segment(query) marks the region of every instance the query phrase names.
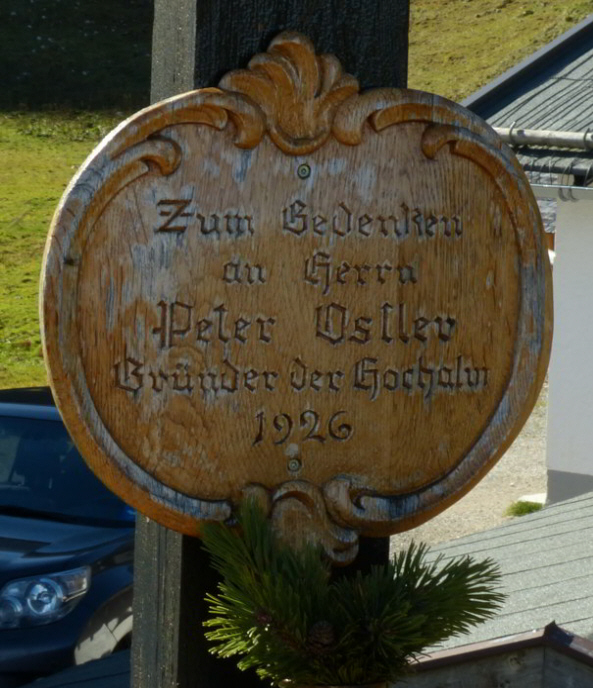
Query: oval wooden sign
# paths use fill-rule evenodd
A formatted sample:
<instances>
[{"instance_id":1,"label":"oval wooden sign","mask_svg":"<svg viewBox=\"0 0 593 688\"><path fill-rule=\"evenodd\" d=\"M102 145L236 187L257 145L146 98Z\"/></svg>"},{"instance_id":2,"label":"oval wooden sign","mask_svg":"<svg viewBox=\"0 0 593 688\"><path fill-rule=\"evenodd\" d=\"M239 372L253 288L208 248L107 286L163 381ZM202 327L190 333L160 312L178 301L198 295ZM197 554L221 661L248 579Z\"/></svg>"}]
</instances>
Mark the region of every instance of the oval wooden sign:
<instances>
[{"instance_id":1,"label":"oval wooden sign","mask_svg":"<svg viewBox=\"0 0 593 688\"><path fill-rule=\"evenodd\" d=\"M47 245L42 283L42 313L46 358L53 390L68 428L92 468L112 490L149 516L183 532L196 534L200 519L225 519L245 493L260 495L281 528L313 531L336 561L349 561L356 551L357 534L383 535L419 524L459 498L488 471L514 439L536 401L549 359L552 323L551 276L538 209L519 163L483 121L459 106L431 94L385 88L364 93L332 56L317 56L307 38L291 32L280 36L244 70L229 73L218 88L194 91L150 107L124 122L94 151L70 185L56 213Z\"/></svg>"}]
</instances>

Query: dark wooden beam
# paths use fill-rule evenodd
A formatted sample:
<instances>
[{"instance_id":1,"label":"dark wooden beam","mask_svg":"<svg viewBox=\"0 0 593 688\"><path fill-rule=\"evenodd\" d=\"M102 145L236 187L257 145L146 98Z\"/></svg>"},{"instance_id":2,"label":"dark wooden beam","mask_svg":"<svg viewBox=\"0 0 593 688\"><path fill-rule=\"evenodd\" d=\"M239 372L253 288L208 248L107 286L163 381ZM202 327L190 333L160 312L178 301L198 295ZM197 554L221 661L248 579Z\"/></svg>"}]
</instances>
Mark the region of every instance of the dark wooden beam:
<instances>
[{"instance_id":1,"label":"dark wooden beam","mask_svg":"<svg viewBox=\"0 0 593 688\"><path fill-rule=\"evenodd\" d=\"M205 592L215 592L218 580L217 573L209 566L209 555L202 549L200 540L173 532L140 515L137 520L136 537L133 646L132 655L132 688L216 688L224 686L237 686L243 688L261 688L262 683L254 672L240 672L233 660L221 660L208 653L207 643L204 637L203 621L206 617Z\"/></svg>"},{"instance_id":2,"label":"dark wooden beam","mask_svg":"<svg viewBox=\"0 0 593 688\"><path fill-rule=\"evenodd\" d=\"M283 30L294 30L302 32L312 40L317 52L331 53L337 56L346 70L358 78L363 88L387 86L402 87L407 86L408 51L409 0L276 0L227 0L217 2L201 0L197 3L195 86L214 86L228 70L246 66L253 55L265 51L273 38Z\"/></svg>"}]
</instances>

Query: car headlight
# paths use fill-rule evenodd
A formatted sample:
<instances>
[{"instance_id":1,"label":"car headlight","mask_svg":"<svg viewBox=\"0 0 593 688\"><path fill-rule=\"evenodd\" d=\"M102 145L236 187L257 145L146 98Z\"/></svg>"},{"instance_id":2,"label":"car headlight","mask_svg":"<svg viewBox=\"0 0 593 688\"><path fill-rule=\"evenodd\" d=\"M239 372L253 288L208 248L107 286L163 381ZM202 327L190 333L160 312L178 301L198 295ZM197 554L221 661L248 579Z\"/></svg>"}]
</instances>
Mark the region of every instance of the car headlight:
<instances>
[{"instance_id":1,"label":"car headlight","mask_svg":"<svg viewBox=\"0 0 593 688\"><path fill-rule=\"evenodd\" d=\"M0 590L0 629L4 629L47 624L58 620L70 612L76 605L87 591L90 584L90 567L81 567L73 570L40 576L20 579L10 582Z\"/></svg>"}]
</instances>

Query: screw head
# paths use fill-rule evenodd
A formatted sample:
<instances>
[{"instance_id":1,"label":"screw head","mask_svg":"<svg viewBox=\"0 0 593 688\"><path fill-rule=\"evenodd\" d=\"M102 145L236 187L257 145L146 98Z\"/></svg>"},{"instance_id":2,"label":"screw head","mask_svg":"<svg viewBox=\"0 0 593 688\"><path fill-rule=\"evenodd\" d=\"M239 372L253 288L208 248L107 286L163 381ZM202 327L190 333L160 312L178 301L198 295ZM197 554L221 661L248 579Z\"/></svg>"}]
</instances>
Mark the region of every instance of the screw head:
<instances>
[{"instance_id":1,"label":"screw head","mask_svg":"<svg viewBox=\"0 0 593 688\"><path fill-rule=\"evenodd\" d=\"M310 176L311 172L311 168L308 164L304 163L300 165L299 165L297 170L297 174L300 179L306 179Z\"/></svg>"},{"instance_id":2,"label":"screw head","mask_svg":"<svg viewBox=\"0 0 593 688\"><path fill-rule=\"evenodd\" d=\"M290 471L295 472L299 470L302 466L302 464L300 460L296 458L292 458L294 459L290 459L288 463L288 467Z\"/></svg>"}]
</instances>

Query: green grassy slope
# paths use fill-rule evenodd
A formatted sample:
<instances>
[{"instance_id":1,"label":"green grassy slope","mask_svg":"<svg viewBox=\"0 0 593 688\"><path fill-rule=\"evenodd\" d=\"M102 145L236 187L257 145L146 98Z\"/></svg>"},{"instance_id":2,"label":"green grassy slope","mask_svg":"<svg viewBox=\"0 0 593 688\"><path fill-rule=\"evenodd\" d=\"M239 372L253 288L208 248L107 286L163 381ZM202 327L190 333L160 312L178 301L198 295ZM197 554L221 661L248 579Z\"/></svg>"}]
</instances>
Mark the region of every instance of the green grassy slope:
<instances>
[{"instance_id":1,"label":"green grassy slope","mask_svg":"<svg viewBox=\"0 0 593 688\"><path fill-rule=\"evenodd\" d=\"M148 99L151 4L148 0L4 0L0 1L0 205L0 387L44 383L46 378L41 357L37 307L39 269L48 225L61 194L76 169L100 138L132 109L143 106ZM461 99L592 12L593 0L411 0L410 86ZM65 107L87 109L66 112Z\"/></svg>"},{"instance_id":2,"label":"green grassy slope","mask_svg":"<svg viewBox=\"0 0 593 688\"><path fill-rule=\"evenodd\" d=\"M40 264L47 231L54 210L65 187L78 167L98 140L114 126L122 116L91 113L68 114L60 113L16 114L0 113L0 268L0 387L31 384L44 384L46 378L41 354L37 307Z\"/></svg>"},{"instance_id":3,"label":"green grassy slope","mask_svg":"<svg viewBox=\"0 0 593 688\"><path fill-rule=\"evenodd\" d=\"M411 0L411 16L409 86L441 94L455 100L461 100L576 24L593 12L593 0Z\"/></svg>"}]
</instances>

